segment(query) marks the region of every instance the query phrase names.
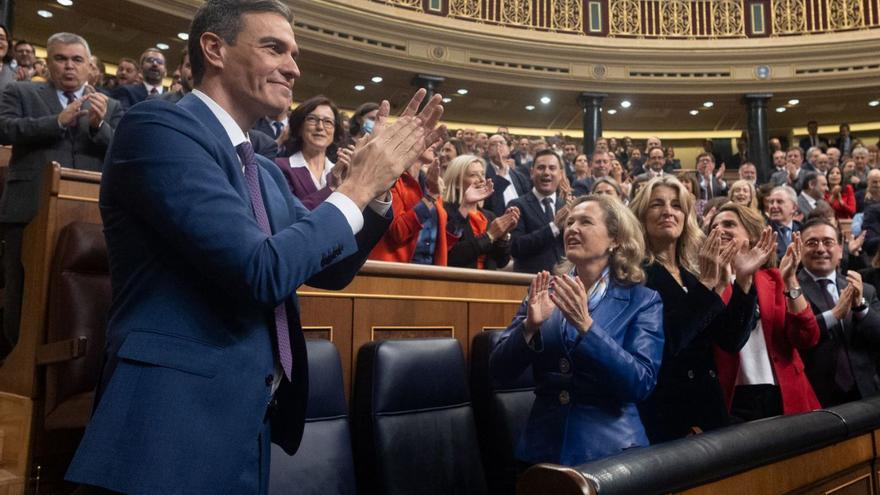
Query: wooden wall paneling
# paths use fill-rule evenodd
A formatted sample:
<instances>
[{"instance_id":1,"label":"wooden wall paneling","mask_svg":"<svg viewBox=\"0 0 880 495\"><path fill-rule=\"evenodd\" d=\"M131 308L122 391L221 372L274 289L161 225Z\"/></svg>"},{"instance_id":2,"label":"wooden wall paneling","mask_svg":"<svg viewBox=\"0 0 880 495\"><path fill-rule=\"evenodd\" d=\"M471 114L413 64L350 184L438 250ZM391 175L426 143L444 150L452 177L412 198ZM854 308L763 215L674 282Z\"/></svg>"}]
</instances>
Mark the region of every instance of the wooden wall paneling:
<instances>
[{"instance_id":1,"label":"wooden wall paneling","mask_svg":"<svg viewBox=\"0 0 880 495\"><path fill-rule=\"evenodd\" d=\"M29 397L0 392L0 495L24 494L29 468L29 456L32 428L33 402Z\"/></svg>"},{"instance_id":2,"label":"wooden wall paneling","mask_svg":"<svg viewBox=\"0 0 880 495\"><path fill-rule=\"evenodd\" d=\"M873 439L872 434L865 434L833 445L751 470L681 492L688 495L728 495L747 493L751 494L826 493L825 489L837 489L845 491L829 492L838 495L849 495L855 493L871 495L872 491L848 491L862 489L866 486L870 487L870 483L860 482L866 472L870 473L869 466L874 456Z\"/></svg>"},{"instance_id":3,"label":"wooden wall paneling","mask_svg":"<svg viewBox=\"0 0 880 495\"><path fill-rule=\"evenodd\" d=\"M502 303L497 304L480 302L472 302L468 304L468 341L472 342L474 338L483 331L488 330L505 329L509 324L518 308L518 304Z\"/></svg>"},{"instance_id":4,"label":"wooden wall paneling","mask_svg":"<svg viewBox=\"0 0 880 495\"><path fill-rule=\"evenodd\" d=\"M306 338L324 338L330 340L337 346L342 364L344 387L347 399L351 388L352 366L353 299L349 298L300 297L301 320Z\"/></svg>"}]
</instances>

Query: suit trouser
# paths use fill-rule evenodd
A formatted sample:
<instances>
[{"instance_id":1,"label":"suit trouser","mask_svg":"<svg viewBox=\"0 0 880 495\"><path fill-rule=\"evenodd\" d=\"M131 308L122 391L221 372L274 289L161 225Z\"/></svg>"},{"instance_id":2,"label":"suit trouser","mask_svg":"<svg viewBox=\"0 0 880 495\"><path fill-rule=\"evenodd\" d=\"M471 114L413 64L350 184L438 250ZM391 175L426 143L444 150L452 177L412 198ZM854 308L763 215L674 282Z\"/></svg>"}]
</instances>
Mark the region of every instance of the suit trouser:
<instances>
[{"instance_id":1,"label":"suit trouser","mask_svg":"<svg viewBox=\"0 0 880 495\"><path fill-rule=\"evenodd\" d=\"M8 223L0 225L3 245L2 255L3 277L5 290L4 295L4 305L2 323L2 332L0 332L0 359L5 358L14 347L19 339L19 333L24 276L24 270L21 260L23 235L26 224L14 224Z\"/></svg>"}]
</instances>

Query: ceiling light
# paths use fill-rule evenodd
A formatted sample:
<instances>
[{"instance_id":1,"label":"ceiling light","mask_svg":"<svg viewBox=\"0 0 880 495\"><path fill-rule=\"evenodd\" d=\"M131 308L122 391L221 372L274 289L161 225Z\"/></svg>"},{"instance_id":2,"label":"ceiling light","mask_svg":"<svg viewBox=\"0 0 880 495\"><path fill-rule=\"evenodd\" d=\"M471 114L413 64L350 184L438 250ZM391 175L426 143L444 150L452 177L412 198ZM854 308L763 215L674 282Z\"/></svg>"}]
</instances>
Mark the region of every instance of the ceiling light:
<instances>
[{"instance_id":1,"label":"ceiling light","mask_svg":"<svg viewBox=\"0 0 880 495\"><path fill-rule=\"evenodd\" d=\"M442 100L443 103L450 103L452 100L452 98L448 97L444 97Z\"/></svg>"},{"instance_id":2,"label":"ceiling light","mask_svg":"<svg viewBox=\"0 0 880 495\"><path fill-rule=\"evenodd\" d=\"M466 95L468 94L468 90L463 88L459 89L458 88L457 93L460 95Z\"/></svg>"},{"instance_id":3,"label":"ceiling light","mask_svg":"<svg viewBox=\"0 0 880 495\"><path fill-rule=\"evenodd\" d=\"M620 106L625 109L630 108L631 106L631 102L627 100L623 100L622 102L621 100Z\"/></svg>"},{"instance_id":4,"label":"ceiling light","mask_svg":"<svg viewBox=\"0 0 880 495\"><path fill-rule=\"evenodd\" d=\"M354 86L354 89L357 91L363 91L365 90L365 86L361 84L358 84Z\"/></svg>"},{"instance_id":5,"label":"ceiling light","mask_svg":"<svg viewBox=\"0 0 880 495\"><path fill-rule=\"evenodd\" d=\"M788 104L791 105L797 105L800 103L799 99L794 98L789 100L788 99Z\"/></svg>"},{"instance_id":6,"label":"ceiling light","mask_svg":"<svg viewBox=\"0 0 880 495\"><path fill-rule=\"evenodd\" d=\"M871 101L867 104L871 107L875 107L880 106L880 100L872 100L874 101Z\"/></svg>"},{"instance_id":7,"label":"ceiling light","mask_svg":"<svg viewBox=\"0 0 880 495\"><path fill-rule=\"evenodd\" d=\"M535 106L533 105L528 105L524 108L528 111L533 111L535 108Z\"/></svg>"},{"instance_id":8,"label":"ceiling light","mask_svg":"<svg viewBox=\"0 0 880 495\"><path fill-rule=\"evenodd\" d=\"M187 41L189 38L189 34L185 32L181 32L177 34L177 37L182 40Z\"/></svg>"},{"instance_id":9,"label":"ceiling light","mask_svg":"<svg viewBox=\"0 0 880 495\"><path fill-rule=\"evenodd\" d=\"M167 50L171 47L168 44L164 43L158 43L155 45L157 49L163 50Z\"/></svg>"},{"instance_id":10,"label":"ceiling light","mask_svg":"<svg viewBox=\"0 0 880 495\"><path fill-rule=\"evenodd\" d=\"M548 104L552 101L550 97L546 96L544 96L540 98L540 102L543 104Z\"/></svg>"},{"instance_id":11,"label":"ceiling light","mask_svg":"<svg viewBox=\"0 0 880 495\"><path fill-rule=\"evenodd\" d=\"M62 5L63 6L71 6L73 5L73 1L71 0L56 0L58 4Z\"/></svg>"},{"instance_id":12,"label":"ceiling light","mask_svg":"<svg viewBox=\"0 0 880 495\"><path fill-rule=\"evenodd\" d=\"M776 110L777 113L784 113L786 110L786 108L784 107L777 107Z\"/></svg>"},{"instance_id":13,"label":"ceiling light","mask_svg":"<svg viewBox=\"0 0 880 495\"><path fill-rule=\"evenodd\" d=\"M695 116L699 114L699 111L695 109L694 110L690 110L689 113L690 115Z\"/></svg>"},{"instance_id":14,"label":"ceiling light","mask_svg":"<svg viewBox=\"0 0 880 495\"><path fill-rule=\"evenodd\" d=\"M609 115L613 115L617 113L617 110L615 109L611 109L607 110L607 112Z\"/></svg>"},{"instance_id":15,"label":"ceiling light","mask_svg":"<svg viewBox=\"0 0 880 495\"><path fill-rule=\"evenodd\" d=\"M383 80L384 79L380 76L375 76L371 78L371 81L374 83L381 83Z\"/></svg>"},{"instance_id":16,"label":"ceiling light","mask_svg":"<svg viewBox=\"0 0 880 495\"><path fill-rule=\"evenodd\" d=\"M38 10L37 13L40 17L47 18L47 19L53 17L53 13L51 11L45 10Z\"/></svg>"},{"instance_id":17,"label":"ceiling light","mask_svg":"<svg viewBox=\"0 0 880 495\"><path fill-rule=\"evenodd\" d=\"M707 108L711 108L714 107L714 102L710 101L707 101L703 103L703 107Z\"/></svg>"}]
</instances>

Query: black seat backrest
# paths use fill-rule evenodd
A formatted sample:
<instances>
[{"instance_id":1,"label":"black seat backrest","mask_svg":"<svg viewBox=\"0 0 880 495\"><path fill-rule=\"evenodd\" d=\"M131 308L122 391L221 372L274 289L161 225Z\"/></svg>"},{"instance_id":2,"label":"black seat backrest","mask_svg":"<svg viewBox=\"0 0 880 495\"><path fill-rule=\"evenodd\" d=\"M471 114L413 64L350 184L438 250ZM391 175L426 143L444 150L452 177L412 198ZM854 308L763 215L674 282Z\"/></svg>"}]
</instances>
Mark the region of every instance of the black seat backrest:
<instances>
[{"instance_id":1,"label":"black seat backrest","mask_svg":"<svg viewBox=\"0 0 880 495\"><path fill-rule=\"evenodd\" d=\"M358 355L353 404L355 455L358 477L358 488L361 495L410 495L485 494L486 488L467 383L464 358L458 341L453 339L411 339L370 342L361 348Z\"/></svg>"},{"instance_id":2,"label":"black seat backrest","mask_svg":"<svg viewBox=\"0 0 880 495\"><path fill-rule=\"evenodd\" d=\"M269 491L271 495L295 494L300 495L339 495L355 493L355 475L347 406L345 401L340 356L334 344L325 340L307 340L309 375L309 394L303 438L296 454L290 457L277 445L272 445Z\"/></svg>"},{"instance_id":3,"label":"black seat backrest","mask_svg":"<svg viewBox=\"0 0 880 495\"><path fill-rule=\"evenodd\" d=\"M46 343L59 343L85 337L85 354L77 357L49 364L46 370L45 428L49 430L85 427L90 417L94 395L100 376L106 339L106 329L111 293L107 248L101 225L81 222L74 222L61 229L49 277L49 296Z\"/></svg>"},{"instance_id":4,"label":"black seat backrest","mask_svg":"<svg viewBox=\"0 0 880 495\"><path fill-rule=\"evenodd\" d=\"M471 348L471 367L470 380L473 397L473 405L481 451L490 494L514 494L518 466L514 456L515 447L526 423L534 401L534 381L531 366L518 377L511 377L511 381L499 383L492 379L489 370L489 360L492 350L501 337L502 330L482 331L474 337Z\"/></svg>"}]
</instances>

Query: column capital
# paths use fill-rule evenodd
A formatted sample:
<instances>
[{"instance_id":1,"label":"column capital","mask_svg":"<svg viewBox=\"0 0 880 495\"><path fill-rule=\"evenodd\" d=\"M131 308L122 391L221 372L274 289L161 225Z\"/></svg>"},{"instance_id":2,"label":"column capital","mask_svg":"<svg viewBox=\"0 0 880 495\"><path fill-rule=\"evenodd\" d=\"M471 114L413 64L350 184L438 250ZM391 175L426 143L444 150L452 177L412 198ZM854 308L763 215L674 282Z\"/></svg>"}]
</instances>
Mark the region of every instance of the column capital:
<instances>
[{"instance_id":1,"label":"column capital","mask_svg":"<svg viewBox=\"0 0 880 495\"><path fill-rule=\"evenodd\" d=\"M604 93L582 92L577 97L578 102L583 108L587 108L591 106L600 106L608 95L609 94Z\"/></svg>"},{"instance_id":2,"label":"column capital","mask_svg":"<svg viewBox=\"0 0 880 495\"><path fill-rule=\"evenodd\" d=\"M775 96L771 93L751 93L743 95L743 100L747 103L767 103L769 99Z\"/></svg>"},{"instance_id":3,"label":"column capital","mask_svg":"<svg viewBox=\"0 0 880 495\"><path fill-rule=\"evenodd\" d=\"M436 89L441 83L445 81L445 78L441 76L426 75L422 74L417 74L419 75L414 76L411 82L412 85L419 88Z\"/></svg>"}]
</instances>

